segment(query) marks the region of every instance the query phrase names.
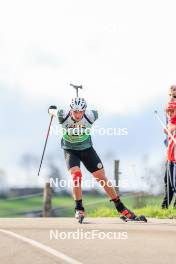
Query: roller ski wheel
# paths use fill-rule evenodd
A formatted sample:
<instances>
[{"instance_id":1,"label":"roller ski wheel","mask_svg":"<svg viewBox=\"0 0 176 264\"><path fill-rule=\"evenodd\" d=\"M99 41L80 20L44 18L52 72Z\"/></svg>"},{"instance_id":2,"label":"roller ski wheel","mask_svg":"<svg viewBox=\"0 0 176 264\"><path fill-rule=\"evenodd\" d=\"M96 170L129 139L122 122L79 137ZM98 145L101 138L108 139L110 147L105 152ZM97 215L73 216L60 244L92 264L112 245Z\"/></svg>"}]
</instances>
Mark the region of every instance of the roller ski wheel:
<instances>
[{"instance_id":1,"label":"roller ski wheel","mask_svg":"<svg viewBox=\"0 0 176 264\"><path fill-rule=\"evenodd\" d=\"M75 217L78 221L78 223L82 224L85 216L85 212L82 210L75 210Z\"/></svg>"},{"instance_id":2,"label":"roller ski wheel","mask_svg":"<svg viewBox=\"0 0 176 264\"><path fill-rule=\"evenodd\" d=\"M147 218L143 215L139 216L135 216L134 218L128 218L127 216L123 215L119 218L125 222L141 222L146 223L147 222Z\"/></svg>"}]
</instances>

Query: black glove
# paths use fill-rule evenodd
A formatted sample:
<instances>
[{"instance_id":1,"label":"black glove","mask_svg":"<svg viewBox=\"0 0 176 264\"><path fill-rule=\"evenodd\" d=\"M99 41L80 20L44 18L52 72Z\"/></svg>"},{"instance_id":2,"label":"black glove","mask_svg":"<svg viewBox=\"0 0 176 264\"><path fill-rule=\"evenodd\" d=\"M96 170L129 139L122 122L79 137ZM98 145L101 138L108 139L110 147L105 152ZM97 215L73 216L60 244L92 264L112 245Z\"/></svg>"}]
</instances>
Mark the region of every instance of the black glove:
<instances>
[{"instance_id":1,"label":"black glove","mask_svg":"<svg viewBox=\"0 0 176 264\"><path fill-rule=\"evenodd\" d=\"M56 109L57 109L57 107L53 105L48 108L48 112L49 114L49 110Z\"/></svg>"}]
</instances>

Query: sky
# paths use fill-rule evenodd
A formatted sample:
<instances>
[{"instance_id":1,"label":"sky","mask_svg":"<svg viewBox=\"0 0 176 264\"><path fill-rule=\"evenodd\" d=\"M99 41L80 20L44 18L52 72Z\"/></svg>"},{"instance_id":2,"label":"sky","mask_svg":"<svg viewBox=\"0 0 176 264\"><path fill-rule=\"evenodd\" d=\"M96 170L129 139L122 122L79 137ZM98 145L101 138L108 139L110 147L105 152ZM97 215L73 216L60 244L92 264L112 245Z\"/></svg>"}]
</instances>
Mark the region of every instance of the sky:
<instances>
[{"instance_id":1,"label":"sky","mask_svg":"<svg viewBox=\"0 0 176 264\"><path fill-rule=\"evenodd\" d=\"M162 142L163 136L160 126L154 118L153 111L158 108L164 120L164 106L167 100L168 89L171 84L176 83L176 55L175 51L176 43L175 30L176 26L175 17L175 1L136 1L115 1L111 0L105 1L56 0L4 1L0 0L0 79L1 109L0 113L1 121L1 158L0 167L6 171L8 183L14 185L19 179L25 184L24 172L20 168L19 161L23 153L31 152L40 157L49 119L46 108L53 103L62 108L68 108L71 98L75 96L73 89L69 86L70 82L83 85L83 90L79 93L86 98L90 109L98 109L100 117L98 121L101 126L111 125L116 127L121 124L129 129L129 134L125 139L119 138L99 137L95 138L95 145L99 153L113 152L115 157L121 158L123 164L136 164L140 175L143 170L141 161L145 155L149 155L151 168L160 168L161 161L165 156L165 149ZM47 152L56 153L56 143L51 140ZM127 165L122 165L122 169L127 176L131 172ZM112 167L109 162L108 168Z\"/></svg>"}]
</instances>

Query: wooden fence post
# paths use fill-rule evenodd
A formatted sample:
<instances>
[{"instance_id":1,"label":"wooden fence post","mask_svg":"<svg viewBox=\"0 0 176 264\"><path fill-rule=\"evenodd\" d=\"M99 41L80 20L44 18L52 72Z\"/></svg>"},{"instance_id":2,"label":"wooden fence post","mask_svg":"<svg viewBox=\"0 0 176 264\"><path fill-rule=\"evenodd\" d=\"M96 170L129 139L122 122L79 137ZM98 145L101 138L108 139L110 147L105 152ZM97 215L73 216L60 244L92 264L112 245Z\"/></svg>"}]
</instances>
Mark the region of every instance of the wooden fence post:
<instances>
[{"instance_id":1,"label":"wooden fence post","mask_svg":"<svg viewBox=\"0 0 176 264\"><path fill-rule=\"evenodd\" d=\"M52 195L53 191L51 185L50 187L50 183L46 182L48 183L45 183L45 185L43 195L43 217L51 217L52 215Z\"/></svg>"},{"instance_id":2,"label":"wooden fence post","mask_svg":"<svg viewBox=\"0 0 176 264\"><path fill-rule=\"evenodd\" d=\"M119 193L119 173L120 175L119 169L119 165L120 161L119 160L115 160L114 165L114 170L115 184L116 185L115 188L116 192Z\"/></svg>"}]
</instances>

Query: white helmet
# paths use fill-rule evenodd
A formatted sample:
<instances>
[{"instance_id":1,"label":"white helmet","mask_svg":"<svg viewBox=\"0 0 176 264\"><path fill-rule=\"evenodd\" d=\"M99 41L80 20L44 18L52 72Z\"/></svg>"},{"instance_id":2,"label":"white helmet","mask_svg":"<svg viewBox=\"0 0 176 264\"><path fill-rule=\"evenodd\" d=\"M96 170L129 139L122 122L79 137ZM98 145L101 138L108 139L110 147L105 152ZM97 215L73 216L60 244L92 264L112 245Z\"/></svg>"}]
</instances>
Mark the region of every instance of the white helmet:
<instances>
[{"instance_id":1,"label":"white helmet","mask_svg":"<svg viewBox=\"0 0 176 264\"><path fill-rule=\"evenodd\" d=\"M76 97L77 98L73 98L71 102L70 106L73 111L82 111L86 110L87 106L87 104L84 98Z\"/></svg>"}]
</instances>

